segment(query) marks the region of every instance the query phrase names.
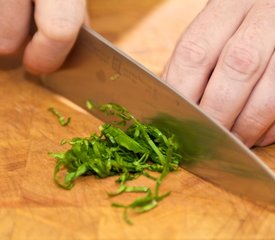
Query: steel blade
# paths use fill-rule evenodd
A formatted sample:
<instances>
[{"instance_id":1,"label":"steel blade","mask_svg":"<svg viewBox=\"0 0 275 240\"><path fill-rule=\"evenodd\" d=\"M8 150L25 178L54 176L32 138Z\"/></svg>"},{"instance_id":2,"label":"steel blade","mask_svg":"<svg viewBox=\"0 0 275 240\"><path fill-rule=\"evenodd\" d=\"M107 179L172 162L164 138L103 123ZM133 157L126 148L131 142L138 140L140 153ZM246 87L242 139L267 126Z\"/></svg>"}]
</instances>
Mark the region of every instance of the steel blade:
<instances>
[{"instance_id":1,"label":"steel blade","mask_svg":"<svg viewBox=\"0 0 275 240\"><path fill-rule=\"evenodd\" d=\"M178 138L181 150L185 160L182 167L203 178L231 192L251 199L268 203L275 203L275 174L261 160L225 129L202 112L198 107L182 97L176 90L162 82L159 78L122 52L101 36L92 30L82 28L75 47L62 68L53 74L44 77L43 81L46 86L84 108L87 99L92 99L98 104L113 102L123 105L139 118L145 121L151 121L158 126L174 132ZM99 113L94 114L105 121L105 116Z\"/></svg>"}]
</instances>

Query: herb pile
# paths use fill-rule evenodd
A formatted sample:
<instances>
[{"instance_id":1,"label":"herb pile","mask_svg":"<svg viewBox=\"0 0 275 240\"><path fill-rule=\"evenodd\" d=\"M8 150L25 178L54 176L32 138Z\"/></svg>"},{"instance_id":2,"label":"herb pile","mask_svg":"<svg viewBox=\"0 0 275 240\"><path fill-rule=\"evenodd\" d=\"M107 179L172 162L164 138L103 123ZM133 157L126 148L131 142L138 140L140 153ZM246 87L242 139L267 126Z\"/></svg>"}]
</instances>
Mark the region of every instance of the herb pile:
<instances>
[{"instance_id":1,"label":"herb pile","mask_svg":"<svg viewBox=\"0 0 275 240\"><path fill-rule=\"evenodd\" d=\"M131 209L139 213L146 212L156 207L161 200L168 196L170 191L160 195L159 190L160 184L168 173L177 169L182 157L178 152L178 146L173 134L168 134L149 124L145 124L136 119L128 110L121 106L116 104L106 104L99 107L100 110L108 115L118 117L119 120L104 124L99 127L101 134L91 134L91 136L86 138L74 138L70 140L62 140L61 144L70 144L71 148L68 151L60 153L50 153L57 161L54 173L54 181L61 187L67 189L71 189L74 185L75 180L80 176L89 175L95 175L102 179L111 176L118 176L116 182L120 185L115 193L107 193L111 197L121 194L135 192L144 193L144 196L138 198L128 204L112 203L112 206L124 209L124 218L127 223L131 224L128 214L128 210ZM155 181L155 187L152 189L146 186L128 186L126 182L135 179L141 175L145 176ZM158 177L151 176L150 171L159 172ZM87 106L90 110L93 106L88 100ZM61 177L64 169L67 171L64 177Z\"/></svg>"}]
</instances>

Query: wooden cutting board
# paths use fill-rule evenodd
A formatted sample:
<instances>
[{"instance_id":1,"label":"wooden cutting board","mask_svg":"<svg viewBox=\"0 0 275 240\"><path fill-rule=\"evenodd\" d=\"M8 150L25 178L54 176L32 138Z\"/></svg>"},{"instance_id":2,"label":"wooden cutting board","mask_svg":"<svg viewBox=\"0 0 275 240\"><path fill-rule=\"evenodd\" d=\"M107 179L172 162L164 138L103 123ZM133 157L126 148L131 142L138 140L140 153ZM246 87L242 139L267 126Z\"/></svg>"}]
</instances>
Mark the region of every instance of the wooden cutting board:
<instances>
[{"instance_id":1,"label":"wooden cutting board","mask_svg":"<svg viewBox=\"0 0 275 240\"><path fill-rule=\"evenodd\" d=\"M92 132L97 131L100 121L94 117L65 104L60 97L38 85L35 81L26 81L21 67L7 68L3 63L0 67L0 194L0 240L31 239L172 239L275 239L275 212L230 194L183 170L170 174L164 182L161 191L169 190L173 193L154 210L145 214L132 216L134 226L129 226L123 221L121 211L110 206L112 200L107 197L106 192L116 189L114 178L99 180L89 176L79 180L71 191L62 190L53 183L52 178L55 161L48 156L48 152L65 150L59 145L60 139L78 136L87 136ZM206 1L191 1L175 0L163 1L151 0L135 2L124 0L112 0L95 0L90 3L92 25L100 32L156 73L160 72L170 54L178 36ZM269 166L275 170L275 145L254 150ZM61 127L47 109L52 105L66 116L72 116L72 122L67 128ZM148 179L140 179L139 183L148 184ZM127 201L127 197L121 197L120 201Z\"/></svg>"}]
</instances>

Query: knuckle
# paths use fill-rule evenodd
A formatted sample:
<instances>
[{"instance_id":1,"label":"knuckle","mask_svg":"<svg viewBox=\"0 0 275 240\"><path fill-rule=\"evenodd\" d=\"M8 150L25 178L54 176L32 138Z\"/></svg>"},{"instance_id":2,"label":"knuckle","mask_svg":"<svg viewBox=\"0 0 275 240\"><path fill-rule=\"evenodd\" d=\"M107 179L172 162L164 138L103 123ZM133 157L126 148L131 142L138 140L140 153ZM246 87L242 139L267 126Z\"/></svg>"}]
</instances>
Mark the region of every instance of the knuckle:
<instances>
[{"instance_id":1,"label":"knuckle","mask_svg":"<svg viewBox=\"0 0 275 240\"><path fill-rule=\"evenodd\" d=\"M78 33L81 23L76 20L72 19L64 18L53 18L50 22L49 20L48 26L44 29L44 33L47 37L49 39L58 42L63 42L65 43L70 42L75 39Z\"/></svg>"},{"instance_id":2,"label":"knuckle","mask_svg":"<svg viewBox=\"0 0 275 240\"><path fill-rule=\"evenodd\" d=\"M240 80L246 80L248 79L259 69L260 65L260 58L258 53L256 50L249 47L243 46L233 46L228 49L223 62L225 67L227 71L228 74L232 76L233 79Z\"/></svg>"},{"instance_id":3,"label":"knuckle","mask_svg":"<svg viewBox=\"0 0 275 240\"><path fill-rule=\"evenodd\" d=\"M269 0L265 2L264 7L270 9L274 10L275 8L275 0Z\"/></svg>"},{"instance_id":4,"label":"knuckle","mask_svg":"<svg viewBox=\"0 0 275 240\"><path fill-rule=\"evenodd\" d=\"M246 129L250 129L250 135L253 132L260 132L267 127L268 121L262 116L257 115L253 114L254 115L248 114L246 114L243 118L243 122L246 126Z\"/></svg>"},{"instance_id":5,"label":"knuckle","mask_svg":"<svg viewBox=\"0 0 275 240\"><path fill-rule=\"evenodd\" d=\"M177 65L181 66L194 67L208 66L209 64L209 60L206 49L205 44L204 44L200 42L190 41L182 40L178 45L176 49L176 53L174 57L174 61L175 61Z\"/></svg>"}]
</instances>

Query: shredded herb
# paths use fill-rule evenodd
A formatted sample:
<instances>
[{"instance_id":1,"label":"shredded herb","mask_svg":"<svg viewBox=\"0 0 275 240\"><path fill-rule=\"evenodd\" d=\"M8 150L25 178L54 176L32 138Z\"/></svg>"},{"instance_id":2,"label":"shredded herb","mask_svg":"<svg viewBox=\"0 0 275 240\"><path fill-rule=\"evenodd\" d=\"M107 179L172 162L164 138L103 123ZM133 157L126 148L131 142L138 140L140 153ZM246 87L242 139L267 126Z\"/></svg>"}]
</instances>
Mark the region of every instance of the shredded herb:
<instances>
[{"instance_id":1,"label":"shredded herb","mask_svg":"<svg viewBox=\"0 0 275 240\"><path fill-rule=\"evenodd\" d=\"M95 106L95 105L92 100L87 100L86 102L86 106L88 110L92 110Z\"/></svg>"},{"instance_id":2,"label":"shredded herb","mask_svg":"<svg viewBox=\"0 0 275 240\"><path fill-rule=\"evenodd\" d=\"M112 81L114 81L119 79L120 78L120 74L117 73L115 74L110 77L111 82Z\"/></svg>"},{"instance_id":3,"label":"shredded herb","mask_svg":"<svg viewBox=\"0 0 275 240\"><path fill-rule=\"evenodd\" d=\"M70 144L71 148L68 151L60 153L50 153L57 161L54 173L54 180L57 185L65 189L71 189L74 185L75 180L80 176L89 175L95 175L102 179L111 176L118 176L116 182L120 185L116 192L107 193L112 197L122 194L136 192L144 194L145 195L127 204L123 204L114 202L112 206L124 209L124 218L127 223L132 224L128 214L129 210L134 210L134 212L141 213L149 211L156 207L158 203L170 194L170 191L160 195L159 188L163 180L169 172L177 169L182 157L178 152L178 145L173 134L166 134L152 125L143 123L138 120L125 108L117 104L104 104L99 109L108 115L117 116L120 120L104 124L99 127L101 134L91 134L91 136L86 138L74 138L71 140L62 140L62 144ZM127 182L134 179L142 175L156 182L154 189L145 186L128 186ZM158 177L151 176L150 172L160 172ZM65 169L66 173L62 175L62 169Z\"/></svg>"},{"instance_id":4,"label":"shredded herb","mask_svg":"<svg viewBox=\"0 0 275 240\"><path fill-rule=\"evenodd\" d=\"M56 108L52 107L51 106L48 110L54 114L52 115L55 115L57 117L60 124L60 125L65 126L66 126L70 123L71 119L70 117L66 119L65 118L65 117L60 114L57 110Z\"/></svg>"}]
</instances>

